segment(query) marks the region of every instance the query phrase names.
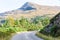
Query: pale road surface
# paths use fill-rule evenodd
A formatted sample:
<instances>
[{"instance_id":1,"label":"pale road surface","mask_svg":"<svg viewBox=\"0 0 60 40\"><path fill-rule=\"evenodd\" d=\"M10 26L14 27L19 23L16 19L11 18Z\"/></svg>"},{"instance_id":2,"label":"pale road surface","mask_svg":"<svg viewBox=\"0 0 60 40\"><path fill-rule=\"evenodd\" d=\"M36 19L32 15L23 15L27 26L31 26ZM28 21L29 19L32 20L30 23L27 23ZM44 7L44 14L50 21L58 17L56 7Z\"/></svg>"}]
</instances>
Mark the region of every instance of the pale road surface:
<instances>
[{"instance_id":1,"label":"pale road surface","mask_svg":"<svg viewBox=\"0 0 60 40\"><path fill-rule=\"evenodd\" d=\"M18 33L11 38L11 40L44 40L40 38L35 35L36 33L36 31L29 31L31 32L26 32Z\"/></svg>"}]
</instances>

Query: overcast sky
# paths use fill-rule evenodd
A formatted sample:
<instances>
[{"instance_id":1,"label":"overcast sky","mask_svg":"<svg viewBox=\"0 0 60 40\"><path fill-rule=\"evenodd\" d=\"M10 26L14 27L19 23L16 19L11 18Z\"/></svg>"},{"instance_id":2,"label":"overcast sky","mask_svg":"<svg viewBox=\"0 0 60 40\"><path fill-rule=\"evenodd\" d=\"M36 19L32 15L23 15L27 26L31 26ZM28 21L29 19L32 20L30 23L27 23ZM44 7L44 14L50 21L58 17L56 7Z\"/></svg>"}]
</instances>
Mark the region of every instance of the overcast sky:
<instances>
[{"instance_id":1,"label":"overcast sky","mask_svg":"<svg viewBox=\"0 0 60 40\"><path fill-rule=\"evenodd\" d=\"M0 13L3 12L12 10L16 9L20 7L26 2L31 2L36 3L40 5L44 5L53 6L60 6L60 0L0 0Z\"/></svg>"}]
</instances>

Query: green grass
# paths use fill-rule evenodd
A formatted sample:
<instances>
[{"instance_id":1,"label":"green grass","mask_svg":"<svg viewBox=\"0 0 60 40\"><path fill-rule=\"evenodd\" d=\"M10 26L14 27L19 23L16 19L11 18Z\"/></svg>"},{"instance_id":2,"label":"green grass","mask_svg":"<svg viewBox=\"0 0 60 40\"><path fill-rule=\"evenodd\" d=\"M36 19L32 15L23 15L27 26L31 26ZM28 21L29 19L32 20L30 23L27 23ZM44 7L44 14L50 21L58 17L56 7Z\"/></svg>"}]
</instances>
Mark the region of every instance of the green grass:
<instances>
[{"instance_id":1,"label":"green grass","mask_svg":"<svg viewBox=\"0 0 60 40\"><path fill-rule=\"evenodd\" d=\"M45 35L41 33L37 32L39 33L36 33L37 36L45 40L60 40L60 37L53 37L49 35Z\"/></svg>"}]
</instances>

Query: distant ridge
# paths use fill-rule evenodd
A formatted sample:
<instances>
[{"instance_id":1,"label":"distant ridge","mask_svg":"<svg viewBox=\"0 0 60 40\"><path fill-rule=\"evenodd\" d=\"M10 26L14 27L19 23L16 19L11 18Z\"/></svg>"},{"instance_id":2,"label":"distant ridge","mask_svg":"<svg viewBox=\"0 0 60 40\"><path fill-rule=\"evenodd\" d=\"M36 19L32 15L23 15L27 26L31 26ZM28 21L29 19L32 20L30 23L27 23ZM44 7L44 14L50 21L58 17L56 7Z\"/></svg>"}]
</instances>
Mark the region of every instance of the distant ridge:
<instances>
[{"instance_id":1,"label":"distant ridge","mask_svg":"<svg viewBox=\"0 0 60 40\"><path fill-rule=\"evenodd\" d=\"M11 17L19 19L19 18L23 16L23 17L30 18L38 16L47 15L49 14L51 18L53 16L60 12L60 7L58 6L50 6L40 5L33 3L29 2L25 2L27 3L24 3L24 6L23 4L21 8L18 8L15 10L8 11L0 14L0 18L8 18L8 16L12 16ZM51 14L52 15L50 15L50 14Z\"/></svg>"}]
</instances>

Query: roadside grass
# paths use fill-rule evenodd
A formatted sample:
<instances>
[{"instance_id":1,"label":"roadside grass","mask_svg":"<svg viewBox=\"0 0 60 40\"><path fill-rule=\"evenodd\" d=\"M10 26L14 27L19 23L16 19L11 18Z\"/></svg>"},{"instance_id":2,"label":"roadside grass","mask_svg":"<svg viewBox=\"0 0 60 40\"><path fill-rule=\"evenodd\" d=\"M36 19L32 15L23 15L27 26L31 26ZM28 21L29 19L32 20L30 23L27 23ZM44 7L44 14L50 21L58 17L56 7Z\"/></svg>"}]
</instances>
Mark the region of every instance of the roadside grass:
<instances>
[{"instance_id":1,"label":"roadside grass","mask_svg":"<svg viewBox=\"0 0 60 40\"><path fill-rule=\"evenodd\" d=\"M39 32L37 32L36 35L37 36L40 38L44 39L45 40L60 40L60 37L53 37L49 35L45 35Z\"/></svg>"},{"instance_id":2,"label":"roadside grass","mask_svg":"<svg viewBox=\"0 0 60 40\"><path fill-rule=\"evenodd\" d=\"M3 36L3 33L1 37L0 35L0 40L10 40L11 37L17 33L11 33L8 35L4 34Z\"/></svg>"}]
</instances>

